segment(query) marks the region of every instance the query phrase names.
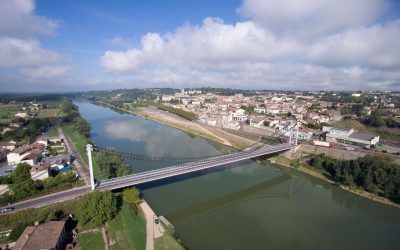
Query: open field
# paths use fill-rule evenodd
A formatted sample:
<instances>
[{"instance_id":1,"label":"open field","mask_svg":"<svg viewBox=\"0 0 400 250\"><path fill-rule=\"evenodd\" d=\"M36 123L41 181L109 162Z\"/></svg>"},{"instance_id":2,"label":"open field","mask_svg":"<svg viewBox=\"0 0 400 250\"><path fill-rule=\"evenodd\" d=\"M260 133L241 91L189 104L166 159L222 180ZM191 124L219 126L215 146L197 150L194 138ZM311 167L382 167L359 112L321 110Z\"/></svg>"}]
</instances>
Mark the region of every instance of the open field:
<instances>
[{"instance_id":1,"label":"open field","mask_svg":"<svg viewBox=\"0 0 400 250\"><path fill-rule=\"evenodd\" d=\"M58 117L60 112L60 109L44 109L40 111L39 116L41 118L47 118L54 117Z\"/></svg>"},{"instance_id":2,"label":"open field","mask_svg":"<svg viewBox=\"0 0 400 250\"><path fill-rule=\"evenodd\" d=\"M97 231L99 232L94 232L80 233L77 238L78 242L79 249L82 250L92 250L97 249L95 250L105 249L105 246L101 231Z\"/></svg>"},{"instance_id":3,"label":"open field","mask_svg":"<svg viewBox=\"0 0 400 250\"><path fill-rule=\"evenodd\" d=\"M146 222L143 216L140 212L136 215L135 211L127 205L123 205L120 211L114 219L109 222L110 249L121 250L127 249L136 250L144 250L146 247Z\"/></svg>"},{"instance_id":4,"label":"open field","mask_svg":"<svg viewBox=\"0 0 400 250\"><path fill-rule=\"evenodd\" d=\"M7 123L11 121L15 114L19 112L23 112L21 104L0 104L0 122L5 123Z\"/></svg>"}]
</instances>

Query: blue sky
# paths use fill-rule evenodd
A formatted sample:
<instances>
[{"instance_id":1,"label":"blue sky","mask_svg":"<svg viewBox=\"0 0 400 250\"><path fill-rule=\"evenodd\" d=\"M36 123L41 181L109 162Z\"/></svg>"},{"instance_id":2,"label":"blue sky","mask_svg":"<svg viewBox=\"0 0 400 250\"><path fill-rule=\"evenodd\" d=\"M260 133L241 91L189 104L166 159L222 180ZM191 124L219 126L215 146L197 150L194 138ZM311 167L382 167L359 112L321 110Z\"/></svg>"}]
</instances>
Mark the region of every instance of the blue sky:
<instances>
[{"instance_id":1,"label":"blue sky","mask_svg":"<svg viewBox=\"0 0 400 250\"><path fill-rule=\"evenodd\" d=\"M279 1L269 0L173 1L83 0L1 0L0 8L0 92L21 91L59 91L145 87L194 87L205 86L256 89L325 89L356 90L363 89L400 90L400 1L378 0L283 0Z\"/></svg>"}]
</instances>

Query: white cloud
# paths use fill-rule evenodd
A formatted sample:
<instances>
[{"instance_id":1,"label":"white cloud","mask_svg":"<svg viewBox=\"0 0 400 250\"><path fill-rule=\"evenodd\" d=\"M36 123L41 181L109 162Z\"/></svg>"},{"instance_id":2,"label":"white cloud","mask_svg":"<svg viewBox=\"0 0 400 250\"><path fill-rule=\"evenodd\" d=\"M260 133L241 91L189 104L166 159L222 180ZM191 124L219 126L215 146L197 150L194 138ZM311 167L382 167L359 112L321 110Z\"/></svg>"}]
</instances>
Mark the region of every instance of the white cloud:
<instances>
[{"instance_id":1,"label":"white cloud","mask_svg":"<svg viewBox=\"0 0 400 250\"><path fill-rule=\"evenodd\" d=\"M370 27L364 27L349 29L337 34L323 38L308 48L304 56L305 60L318 64L334 66L343 65L349 65L384 68L400 68L400 19L394 21L383 24L377 24Z\"/></svg>"},{"instance_id":2,"label":"white cloud","mask_svg":"<svg viewBox=\"0 0 400 250\"><path fill-rule=\"evenodd\" d=\"M61 56L58 54L56 52L44 49L38 41L33 39L20 39L8 37L0 37L0 67L18 67L33 66L58 62L61 60Z\"/></svg>"},{"instance_id":3,"label":"white cloud","mask_svg":"<svg viewBox=\"0 0 400 250\"><path fill-rule=\"evenodd\" d=\"M399 21L390 21L385 24L351 28L336 34L322 37L311 43L292 36L276 34L252 21L239 22L234 25L226 24L216 18L206 18L201 26L184 25L173 32L164 34L150 33L142 37L140 47L117 51L109 50L104 53L101 62L106 71L115 75L132 75L131 82L145 84L149 86L213 86L266 89L341 89L373 89L377 86L391 88L400 85L397 77L400 58L400 48L396 45L400 40L400 32Z\"/></svg>"},{"instance_id":4,"label":"white cloud","mask_svg":"<svg viewBox=\"0 0 400 250\"><path fill-rule=\"evenodd\" d=\"M267 30L252 22L241 22L234 25L225 24L221 20L213 18L206 18L201 26L184 26L177 29L175 33L168 33L164 36L154 33L149 33L142 38L141 44L141 48L135 48L124 51L107 51L102 58L102 64L108 72L115 73L120 73L129 72L145 68L151 64L161 65L162 67L173 68L180 66L202 68L205 70L214 70L217 68L223 68L232 63L249 61L254 62L264 62L278 59L296 51L297 47L297 43L289 39L279 39Z\"/></svg>"},{"instance_id":5,"label":"white cloud","mask_svg":"<svg viewBox=\"0 0 400 250\"><path fill-rule=\"evenodd\" d=\"M40 34L52 34L57 26L57 22L53 20L48 19L45 17L33 15L35 4L35 0L0 0L0 34L5 36L22 37L29 37Z\"/></svg>"},{"instance_id":6,"label":"white cloud","mask_svg":"<svg viewBox=\"0 0 400 250\"><path fill-rule=\"evenodd\" d=\"M12 73L15 81L19 80L21 77L25 77L25 81L48 79L66 74L69 69L65 64L66 58L58 53L43 47L38 38L39 36L52 34L57 26L57 22L40 16L34 15L35 4L35 0L2 0L0 3L0 70L3 70L4 74L10 75Z\"/></svg>"},{"instance_id":7,"label":"white cloud","mask_svg":"<svg viewBox=\"0 0 400 250\"><path fill-rule=\"evenodd\" d=\"M388 0L309 0L305 1L295 0L244 0L243 5L237 10L243 15L252 19L277 33L287 33L294 34L299 37L303 37L312 38L319 35L335 32L348 28L361 25L365 25L377 19L389 6Z\"/></svg>"}]
</instances>

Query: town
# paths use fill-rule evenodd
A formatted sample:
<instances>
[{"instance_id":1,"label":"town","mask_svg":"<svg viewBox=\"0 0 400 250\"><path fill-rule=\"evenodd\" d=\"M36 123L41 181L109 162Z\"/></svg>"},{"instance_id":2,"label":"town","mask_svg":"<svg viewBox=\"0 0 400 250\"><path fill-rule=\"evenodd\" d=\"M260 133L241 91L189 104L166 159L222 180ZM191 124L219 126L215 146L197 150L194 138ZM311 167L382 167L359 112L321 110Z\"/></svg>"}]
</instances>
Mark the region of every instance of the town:
<instances>
[{"instance_id":1,"label":"town","mask_svg":"<svg viewBox=\"0 0 400 250\"><path fill-rule=\"evenodd\" d=\"M245 149L249 143L267 144L276 143L270 136L278 133L287 139L293 135L294 131L287 128L297 127L296 136L300 142L295 153L285 153L281 156L290 160L288 167L297 167L304 155L316 155L321 154L338 159L355 159L369 155L388 156L398 164L400 160L400 93L392 92L315 92L244 91L227 89L202 89L143 89L88 92L75 93L70 98L88 100L99 105L108 105L113 108L142 115L151 119L154 112L168 124L181 123L195 124L189 133L201 129L218 135L218 139L222 138L226 145ZM13 213L13 204L43 195L88 185L90 176L86 157L82 147L86 145L75 137L89 138L90 125L80 116L76 106L68 99L60 95L51 101L35 101L7 100L1 104L2 113L0 143L0 181L0 203L8 207L1 210L2 214ZM131 172L124 162L122 155L110 159L99 155L95 159L99 169L107 170L106 178L120 176ZM66 220L54 225L59 233L55 235L54 243L58 245ZM118 165L115 170L103 164L112 160ZM2 233L5 238L13 231L7 230ZM241 138L242 145L231 138ZM19 238L15 245L23 244ZM275 160L279 164L285 165L283 161ZM49 223L40 227L52 227ZM215 132L224 131L224 136ZM311 166L316 164L312 157ZM31 227L27 230L37 230Z\"/></svg>"}]
</instances>

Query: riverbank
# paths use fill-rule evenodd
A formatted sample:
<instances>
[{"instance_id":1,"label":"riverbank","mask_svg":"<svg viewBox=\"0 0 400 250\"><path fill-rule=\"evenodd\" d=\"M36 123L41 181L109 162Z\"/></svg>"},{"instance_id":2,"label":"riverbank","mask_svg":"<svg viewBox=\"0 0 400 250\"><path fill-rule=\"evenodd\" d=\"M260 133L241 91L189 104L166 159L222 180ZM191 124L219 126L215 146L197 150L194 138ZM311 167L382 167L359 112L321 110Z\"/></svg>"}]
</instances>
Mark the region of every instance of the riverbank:
<instances>
[{"instance_id":1,"label":"riverbank","mask_svg":"<svg viewBox=\"0 0 400 250\"><path fill-rule=\"evenodd\" d=\"M110 104L101 101L97 101L98 104L103 105L119 110L136 115L139 115L144 117L155 121L178 129L188 133L208 139L229 146L234 147L238 149L245 149L250 145L256 142L256 141L234 134L228 132L218 128L209 126L186 120L173 114L163 111L155 109L147 108L135 108L134 110L130 110L114 106Z\"/></svg>"},{"instance_id":2,"label":"riverbank","mask_svg":"<svg viewBox=\"0 0 400 250\"><path fill-rule=\"evenodd\" d=\"M305 163L300 163L298 167L291 166L290 164L292 160L284 157L282 153L278 158L274 157L270 159L270 162L302 172L327 182L333 185L336 185L342 189L367 199L384 204L400 208L400 205L388 199L365 191L357 188L352 188L342 185L336 183L330 179L322 173L314 170L309 167L305 166ZM112 105L101 102L98 103L126 112L147 117L158 122L168 125L186 132L193 133L199 135L196 131L190 130L189 131L182 127L177 125L185 122L183 118L175 118L175 120L173 116L166 116L162 111L158 112L150 109L132 111L125 109L116 107ZM361 156L359 155L352 155L347 157L346 155L340 155L345 159L355 159ZM216 140L212 138L207 138L218 142L221 143L221 140ZM225 135L230 133L223 131ZM247 139L247 142L252 140ZM244 147L238 147L242 149ZM350 152L344 152L347 154ZM202 126L205 127L210 127L208 126Z\"/></svg>"},{"instance_id":3,"label":"riverbank","mask_svg":"<svg viewBox=\"0 0 400 250\"><path fill-rule=\"evenodd\" d=\"M326 176L322 173L313 169L308 165L304 163L300 163L300 167L295 167L290 164L292 161L281 154L280 155L269 158L267 161L274 164L301 172L319 179L336 186L344 190L352 193L364 198L383 204L395 207L400 208L400 204L398 204L388 199L381 196L376 195L357 188L353 188L343 185L337 183Z\"/></svg>"}]
</instances>

